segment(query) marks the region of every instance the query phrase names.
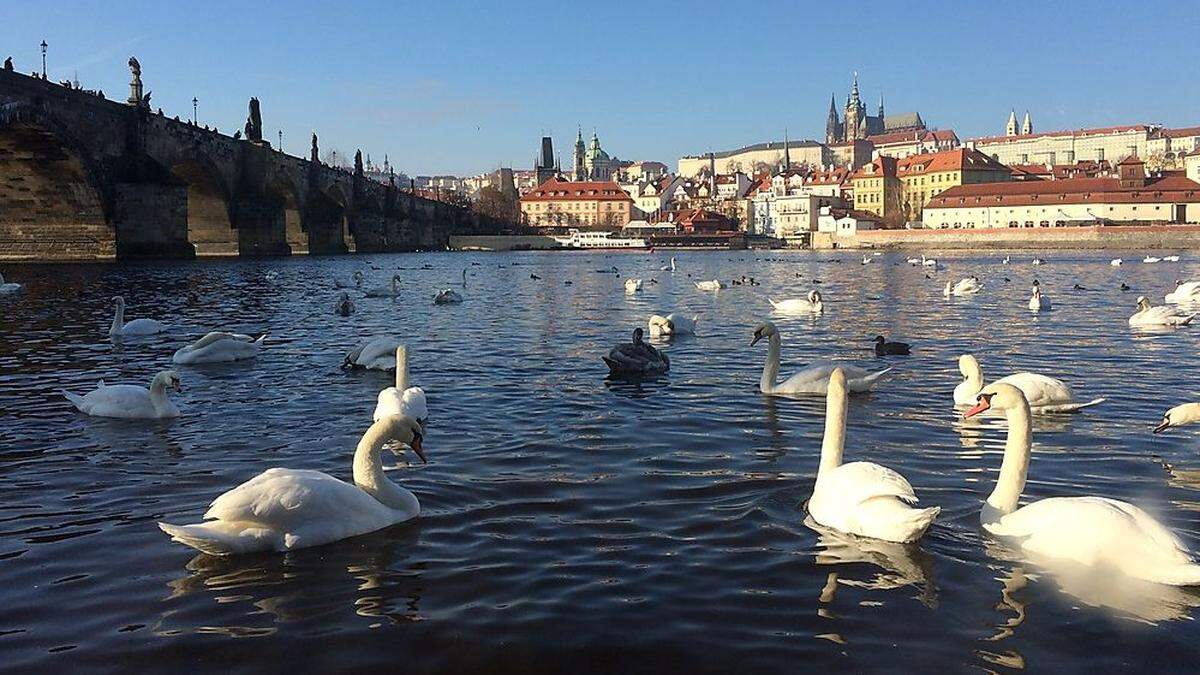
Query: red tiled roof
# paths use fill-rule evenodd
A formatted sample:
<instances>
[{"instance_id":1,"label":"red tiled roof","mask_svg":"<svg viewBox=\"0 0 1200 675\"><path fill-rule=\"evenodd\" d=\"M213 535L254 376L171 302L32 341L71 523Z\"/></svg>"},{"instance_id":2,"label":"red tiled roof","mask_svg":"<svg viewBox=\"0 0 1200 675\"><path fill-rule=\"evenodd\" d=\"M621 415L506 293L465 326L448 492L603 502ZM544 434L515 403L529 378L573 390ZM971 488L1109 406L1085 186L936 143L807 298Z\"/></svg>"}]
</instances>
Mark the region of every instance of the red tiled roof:
<instances>
[{"instance_id":1,"label":"red tiled roof","mask_svg":"<svg viewBox=\"0 0 1200 675\"><path fill-rule=\"evenodd\" d=\"M981 152L966 148L958 148L953 150L915 155L898 160L897 169L897 174L901 176L935 172L973 170L985 170L1009 172L1009 168Z\"/></svg>"},{"instance_id":2,"label":"red tiled roof","mask_svg":"<svg viewBox=\"0 0 1200 675\"><path fill-rule=\"evenodd\" d=\"M1192 127L1169 129L1163 129L1162 131L1163 135L1174 138L1181 137L1200 136L1200 126L1194 126Z\"/></svg>"},{"instance_id":3,"label":"red tiled roof","mask_svg":"<svg viewBox=\"0 0 1200 675\"><path fill-rule=\"evenodd\" d=\"M946 208L1005 205L1016 206L1089 203L1131 203L1200 202L1200 184L1177 175L1149 180L1144 187L1122 189L1119 178L1074 178L1050 181L1022 181L963 185L950 188L932 198L925 208Z\"/></svg>"},{"instance_id":4,"label":"red tiled roof","mask_svg":"<svg viewBox=\"0 0 1200 675\"><path fill-rule=\"evenodd\" d=\"M1126 157L1119 162L1118 161L1118 166L1136 165L1144 165L1144 163L1135 153Z\"/></svg>"},{"instance_id":5,"label":"red tiled roof","mask_svg":"<svg viewBox=\"0 0 1200 675\"><path fill-rule=\"evenodd\" d=\"M556 178L550 178L537 187L524 194L521 198L522 201L624 201L633 202L632 198L614 181L567 181Z\"/></svg>"},{"instance_id":6,"label":"red tiled roof","mask_svg":"<svg viewBox=\"0 0 1200 675\"><path fill-rule=\"evenodd\" d=\"M870 136L867 138L877 146L884 145L917 142L957 140L957 136L952 129L930 131L924 130L895 132Z\"/></svg>"}]
</instances>

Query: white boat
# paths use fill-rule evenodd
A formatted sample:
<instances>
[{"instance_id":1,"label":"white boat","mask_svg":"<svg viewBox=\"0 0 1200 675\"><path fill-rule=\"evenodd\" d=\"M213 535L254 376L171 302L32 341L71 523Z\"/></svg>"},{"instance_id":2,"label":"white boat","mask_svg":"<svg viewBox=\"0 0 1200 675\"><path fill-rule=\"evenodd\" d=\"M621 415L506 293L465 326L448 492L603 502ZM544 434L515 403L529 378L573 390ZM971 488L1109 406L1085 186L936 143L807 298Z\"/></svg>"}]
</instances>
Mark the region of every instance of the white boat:
<instances>
[{"instance_id":1,"label":"white boat","mask_svg":"<svg viewBox=\"0 0 1200 675\"><path fill-rule=\"evenodd\" d=\"M605 231L582 231L573 229L569 231L569 235L564 237L554 236L555 241L565 248L586 249L609 249L614 248L629 249L648 248L645 239L614 236L614 233Z\"/></svg>"}]
</instances>

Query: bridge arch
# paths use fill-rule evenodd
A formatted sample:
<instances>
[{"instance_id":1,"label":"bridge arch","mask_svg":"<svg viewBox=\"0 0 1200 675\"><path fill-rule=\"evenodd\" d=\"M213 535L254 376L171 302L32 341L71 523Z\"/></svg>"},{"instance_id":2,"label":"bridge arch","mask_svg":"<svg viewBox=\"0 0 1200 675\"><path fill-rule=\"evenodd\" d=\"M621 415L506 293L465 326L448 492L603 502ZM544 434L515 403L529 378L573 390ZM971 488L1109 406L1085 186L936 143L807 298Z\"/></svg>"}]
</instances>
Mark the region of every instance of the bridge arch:
<instances>
[{"instance_id":1,"label":"bridge arch","mask_svg":"<svg viewBox=\"0 0 1200 675\"><path fill-rule=\"evenodd\" d=\"M310 250L310 239L304 219L304 204L299 186L284 172L277 172L268 179L265 185L265 195L272 208L276 209L283 226L285 241L291 254L308 254Z\"/></svg>"},{"instance_id":2,"label":"bridge arch","mask_svg":"<svg viewBox=\"0 0 1200 675\"><path fill-rule=\"evenodd\" d=\"M312 252L333 253L355 252L357 248L353 235L350 230L350 216L352 212L352 190L335 180L323 183L309 198L306 221Z\"/></svg>"},{"instance_id":3,"label":"bridge arch","mask_svg":"<svg viewBox=\"0 0 1200 675\"><path fill-rule=\"evenodd\" d=\"M10 104L0 110L0 251L8 259L62 260L75 259L111 259L116 257L116 231L111 222L111 197L99 165L82 144L64 125L36 104Z\"/></svg>"},{"instance_id":4,"label":"bridge arch","mask_svg":"<svg viewBox=\"0 0 1200 675\"><path fill-rule=\"evenodd\" d=\"M213 160L196 146L188 146L183 151L167 160L164 167L173 181L186 188L186 208L187 238L194 248L196 256L234 256L239 254L238 234L233 226L231 214L231 194L229 186Z\"/></svg>"}]
</instances>

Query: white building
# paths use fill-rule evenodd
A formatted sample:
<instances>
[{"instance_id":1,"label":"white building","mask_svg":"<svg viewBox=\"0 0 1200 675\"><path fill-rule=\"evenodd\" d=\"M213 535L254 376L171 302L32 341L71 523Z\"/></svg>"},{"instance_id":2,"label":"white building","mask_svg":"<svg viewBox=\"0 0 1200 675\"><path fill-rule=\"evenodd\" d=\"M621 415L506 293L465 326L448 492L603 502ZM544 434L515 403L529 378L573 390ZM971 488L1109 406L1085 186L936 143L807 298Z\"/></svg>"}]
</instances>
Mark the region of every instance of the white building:
<instances>
[{"instance_id":1,"label":"white building","mask_svg":"<svg viewBox=\"0 0 1200 675\"><path fill-rule=\"evenodd\" d=\"M817 232L842 237L854 237L858 231L879 229L879 217L871 213L860 211L827 207L822 207L817 216Z\"/></svg>"}]
</instances>

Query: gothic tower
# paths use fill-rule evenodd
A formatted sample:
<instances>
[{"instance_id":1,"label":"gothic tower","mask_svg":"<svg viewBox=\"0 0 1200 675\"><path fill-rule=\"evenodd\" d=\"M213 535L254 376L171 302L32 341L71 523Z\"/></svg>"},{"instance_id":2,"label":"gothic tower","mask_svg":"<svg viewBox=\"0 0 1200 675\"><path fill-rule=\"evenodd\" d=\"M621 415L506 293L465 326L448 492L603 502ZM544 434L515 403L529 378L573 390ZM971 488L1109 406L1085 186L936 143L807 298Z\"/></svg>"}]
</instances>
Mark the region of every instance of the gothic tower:
<instances>
[{"instance_id":1,"label":"gothic tower","mask_svg":"<svg viewBox=\"0 0 1200 675\"><path fill-rule=\"evenodd\" d=\"M1010 113L1006 127L1006 136L1016 136L1018 131L1017 124L1017 120L1014 108Z\"/></svg>"},{"instance_id":2,"label":"gothic tower","mask_svg":"<svg viewBox=\"0 0 1200 675\"><path fill-rule=\"evenodd\" d=\"M1030 114L1028 110L1025 113L1023 121L1021 130L1021 134L1028 135L1033 133L1033 126Z\"/></svg>"},{"instance_id":3,"label":"gothic tower","mask_svg":"<svg viewBox=\"0 0 1200 675\"><path fill-rule=\"evenodd\" d=\"M835 103L835 95L831 93L831 98L826 127L826 143L830 145L840 143L843 139L842 130Z\"/></svg>"},{"instance_id":4,"label":"gothic tower","mask_svg":"<svg viewBox=\"0 0 1200 675\"><path fill-rule=\"evenodd\" d=\"M885 116L884 101L883 95L881 92L880 96L878 110L878 116L881 123Z\"/></svg>"},{"instance_id":5,"label":"gothic tower","mask_svg":"<svg viewBox=\"0 0 1200 675\"><path fill-rule=\"evenodd\" d=\"M866 133L865 107L860 99L857 78L857 73L855 71L851 93L846 106L844 121L844 137L846 141L865 137Z\"/></svg>"}]
</instances>

